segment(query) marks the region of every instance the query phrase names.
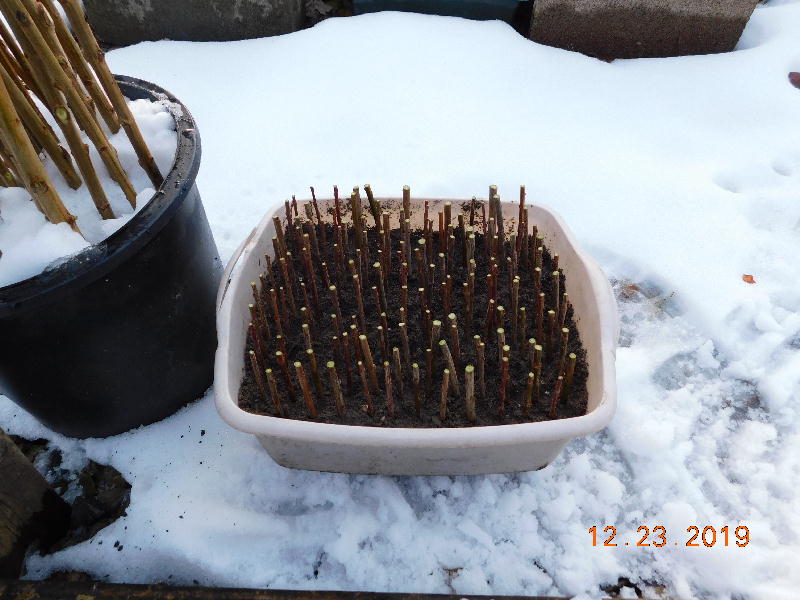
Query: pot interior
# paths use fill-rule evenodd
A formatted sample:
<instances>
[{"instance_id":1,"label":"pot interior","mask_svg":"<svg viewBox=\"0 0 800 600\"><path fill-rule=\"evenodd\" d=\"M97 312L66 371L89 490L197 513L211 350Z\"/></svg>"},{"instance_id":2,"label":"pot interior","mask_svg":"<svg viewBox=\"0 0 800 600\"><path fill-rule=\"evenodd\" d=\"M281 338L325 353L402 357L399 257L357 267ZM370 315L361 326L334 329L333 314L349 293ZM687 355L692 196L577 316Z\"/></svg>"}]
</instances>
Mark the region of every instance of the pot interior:
<instances>
[{"instance_id":1,"label":"pot interior","mask_svg":"<svg viewBox=\"0 0 800 600\"><path fill-rule=\"evenodd\" d=\"M565 289L574 308L574 321L586 353L588 372L587 383L587 414L596 410L605 399L609 376L613 378L613 356L616 314L607 281L591 257L578 249L572 236L558 217L544 207L529 204L529 222L537 226L550 253L558 252L565 276ZM242 282L237 290L226 290L234 303L231 327L230 340L240 340L230 348L230 375L228 394L236 402L244 373L244 342L250 317L246 307L250 296L249 281L258 281L258 276L265 268L264 253L273 257L272 237L276 235L272 215L284 218L284 207L280 206L266 217L255 231L236 267L241 273L237 279ZM427 200L430 217L440 211L446 202L453 202L453 220L461 213L469 214L470 200L426 199L412 199L412 230L421 229L424 219L424 205ZM392 229L399 226L402 198L377 198L383 210L389 212ZM506 202L502 204L505 230L509 233L517 228L519 204ZM333 223L334 199L317 200L322 221ZM340 211L345 222L350 219L349 200L340 199ZM311 200L298 201L299 214L304 215L304 205Z\"/></svg>"}]
</instances>

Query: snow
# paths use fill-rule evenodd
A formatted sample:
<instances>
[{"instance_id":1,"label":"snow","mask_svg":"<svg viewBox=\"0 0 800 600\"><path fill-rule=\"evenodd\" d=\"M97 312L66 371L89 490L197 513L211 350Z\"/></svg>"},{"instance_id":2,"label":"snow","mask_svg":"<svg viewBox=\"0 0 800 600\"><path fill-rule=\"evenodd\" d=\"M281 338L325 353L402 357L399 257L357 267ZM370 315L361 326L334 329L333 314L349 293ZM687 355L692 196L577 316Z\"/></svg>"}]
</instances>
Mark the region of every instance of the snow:
<instances>
[{"instance_id":1,"label":"snow","mask_svg":"<svg viewBox=\"0 0 800 600\"><path fill-rule=\"evenodd\" d=\"M204 152L198 185L223 258L227 258L269 208L313 185L319 190L370 182L377 193L398 193L407 182L416 195L469 197L495 182L511 198L523 182L532 198L557 209L615 282L623 325L617 359L620 408L609 429L570 444L553 465L536 473L471 477L366 477L286 470L272 463L254 437L231 430L216 416L211 393L163 422L106 440L74 441L48 431L8 400L0 401L0 426L12 433L50 439L55 446L117 467L133 485L129 513L85 543L50 556L30 556L28 577L41 578L58 569L83 569L109 581L193 583L258 587L423 592L603 596L600 586L626 578L654 597L662 586L679 598L794 598L800 582L800 499L795 486L800 471L800 263L796 260L800 222L800 156L793 133L800 123L800 93L787 82L788 71L800 71L799 0L772 1L758 7L736 52L721 55L606 62L527 42L502 23L386 13L326 21L309 30L270 39L224 43L149 42L109 54L113 70L155 81L183 99L198 121ZM749 527L748 546L685 547L691 526ZM641 525L666 527L668 544L663 547L635 547ZM616 548L592 547L589 527L616 526Z\"/></svg>"},{"instance_id":2,"label":"snow","mask_svg":"<svg viewBox=\"0 0 800 600\"><path fill-rule=\"evenodd\" d=\"M119 187L109 176L95 147L83 136L90 149L90 156L116 218L103 220L97 211L85 185L75 191L68 186L49 157L44 160L45 167L59 195L69 211L77 217L77 223L84 236L74 231L65 223L55 224L47 222L44 216L34 205L26 191L20 188L0 188L0 286L8 285L39 274L48 266L105 239L121 227L152 198L155 192L148 177L139 165L137 157L124 130L120 129L115 135L106 130L109 140L117 150L120 162L137 192L137 209L132 208ZM174 160L177 143L172 104L166 100L137 100L129 102L133 115L162 173L169 171ZM44 111L56 132L57 126L49 114Z\"/></svg>"}]
</instances>

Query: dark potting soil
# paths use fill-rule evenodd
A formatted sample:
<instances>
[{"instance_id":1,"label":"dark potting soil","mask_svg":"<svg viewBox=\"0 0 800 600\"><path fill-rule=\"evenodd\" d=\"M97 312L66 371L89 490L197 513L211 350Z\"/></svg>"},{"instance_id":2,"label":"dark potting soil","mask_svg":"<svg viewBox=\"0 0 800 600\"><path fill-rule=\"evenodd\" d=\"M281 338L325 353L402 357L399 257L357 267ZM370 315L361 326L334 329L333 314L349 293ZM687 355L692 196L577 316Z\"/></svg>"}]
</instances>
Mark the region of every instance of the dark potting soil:
<instances>
[{"instance_id":1,"label":"dark potting soil","mask_svg":"<svg viewBox=\"0 0 800 600\"><path fill-rule=\"evenodd\" d=\"M277 303L284 316L285 346L295 393L291 394L274 353L281 348L274 338L269 339L265 331L261 340L262 368L272 368L286 418L341 424L398 427L466 427L520 423L547 420L557 380L560 355L559 340L550 343L547 335L537 337L535 293L531 267L526 257L521 259L516 273L520 276L519 305L527 310L527 338L535 337L544 347L539 393L528 416L524 412L525 391L530 365L527 340L516 339L511 322L511 286L505 263L500 273L496 304L506 307L505 328L506 343L511 347L504 417L500 417L501 366L496 332L486 332L485 322L489 292L486 282L488 260L479 209L475 221L475 244L476 276L473 326L468 329L462 285L469 278L463 254L464 232L454 226L455 249L448 271L453 280L450 311L457 316L460 358L456 359L460 396L450 384L445 420L439 418L442 377L447 364L439 348L435 347L431 383L427 388L426 351L430 342L421 314L418 290L422 285L413 255L409 263L407 328L411 362L419 365L422 403L421 417L415 411L411 369L403 363L401 377L397 377L391 349L397 347L403 357L403 343L398 323L401 300L401 280L397 255L402 237L400 230L391 231L392 263L385 289L388 329L386 337L387 357L383 352L378 329L381 312L370 288L378 283L373 267L362 270L362 287L368 339L380 390L371 392L374 413L370 415L356 364L354 344L350 346L351 381L348 385L346 364L341 342L338 354L333 339L336 334L331 314L335 312L333 297L324 284L316 247L311 244L316 267L313 272L321 309L314 314L311 329L322 394L317 393L306 351L299 310L305 303L299 282L305 282L310 304L315 303L302 256L301 236L292 234L284 218L286 245L292 256L294 297L299 316L292 316L289 303ZM353 227L347 227L347 257L339 275L335 267L333 225L324 224L326 245L319 225L314 225L318 249L327 265L331 283L336 285L345 328L358 323L355 287L346 262L355 256ZM574 322L572 305L567 310L564 326L569 328L568 352L577 356L572 386L568 394L561 393L556 419L584 415L587 407L587 358ZM259 388L251 367L249 352L255 350L253 338L248 336L245 359L245 372L238 399L241 409L258 414L278 416L272 399ZM541 291L545 293L545 330L547 310L554 309L554 258L543 248ZM441 293L437 289L426 304L431 311L430 320L442 321L442 338L456 357ZM476 422L467 421L464 396L465 365L475 365ZM311 419L292 363L301 361L318 411L317 418ZM347 410L343 416L336 409L326 362L334 360ZM485 396L481 394L473 336L477 333L485 343ZM259 285L262 308L274 337L277 329L270 302L269 285ZM383 361L389 362L396 413L393 417L388 413ZM377 259L379 244L376 228L367 228L370 265ZM434 229L431 238L437 282L439 278L439 232ZM272 261L272 280L279 288L284 281L281 269ZM413 248L424 234L421 230L410 233ZM503 259L510 255L509 236L506 232ZM565 277L560 273L560 291L565 291ZM452 206L455 226L460 207ZM305 221L303 232L309 232L312 223ZM382 210L397 209L382 203Z\"/></svg>"}]
</instances>

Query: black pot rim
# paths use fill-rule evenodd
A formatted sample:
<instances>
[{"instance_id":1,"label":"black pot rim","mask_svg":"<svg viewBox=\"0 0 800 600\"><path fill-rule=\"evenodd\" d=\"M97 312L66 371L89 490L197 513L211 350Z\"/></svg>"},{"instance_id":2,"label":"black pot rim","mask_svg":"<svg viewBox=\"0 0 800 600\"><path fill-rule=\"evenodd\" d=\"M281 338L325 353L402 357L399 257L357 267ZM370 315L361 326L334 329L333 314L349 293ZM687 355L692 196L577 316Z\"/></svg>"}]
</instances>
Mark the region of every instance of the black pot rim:
<instances>
[{"instance_id":1,"label":"black pot rim","mask_svg":"<svg viewBox=\"0 0 800 600\"><path fill-rule=\"evenodd\" d=\"M37 275L0 288L0 316L26 308L32 308L101 278L132 256L168 223L187 195L188 189L194 185L200 163L201 153L201 142L193 117L185 106L170 92L152 83L137 78L121 75L115 75L125 96L135 99L147 98L152 100L165 99L180 108L180 115L173 111L177 136L177 143L175 159L161 186L143 208L118 230L104 240L85 249Z\"/></svg>"}]
</instances>

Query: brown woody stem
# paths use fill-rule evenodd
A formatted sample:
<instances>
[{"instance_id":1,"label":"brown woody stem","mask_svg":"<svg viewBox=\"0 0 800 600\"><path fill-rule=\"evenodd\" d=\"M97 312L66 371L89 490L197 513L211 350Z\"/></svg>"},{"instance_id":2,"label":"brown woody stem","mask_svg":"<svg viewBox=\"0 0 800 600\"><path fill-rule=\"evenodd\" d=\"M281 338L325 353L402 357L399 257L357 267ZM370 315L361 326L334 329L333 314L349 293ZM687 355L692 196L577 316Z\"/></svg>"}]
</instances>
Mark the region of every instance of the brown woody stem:
<instances>
[{"instance_id":1,"label":"brown woody stem","mask_svg":"<svg viewBox=\"0 0 800 600\"><path fill-rule=\"evenodd\" d=\"M440 395L439 414L439 418L442 422L446 419L447 413L447 400L449 384L451 377L451 371L446 367L443 372Z\"/></svg>"},{"instance_id":2,"label":"brown woody stem","mask_svg":"<svg viewBox=\"0 0 800 600\"><path fill-rule=\"evenodd\" d=\"M315 402L310 390L310 388L301 362L297 361L293 363L303 394L305 403L310 417L315 419L318 415L318 414Z\"/></svg>"},{"instance_id":3,"label":"brown woody stem","mask_svg":"<svg viewBox=\"0 0 800 600\"><path fill-rule=\"evenodd\" d=\"M475 369L473 365L467 365L465 368L465 395L466 413L467 419L474 424L477 420L474 381L474 371Z\"/></svg>"},{"instance_id":4,"label":"brown woody stem","mask_svg":"<svg viewBox=\"0 0 800 600\"><path fill-rule=\"evenodd\" d=\"M333 361L328 361L326 365L329 376L337 410L340 417L345 415L346 410L346 405L342 393L339 378L336 371L335 364Z\"/></svg>"}]
</instances>

